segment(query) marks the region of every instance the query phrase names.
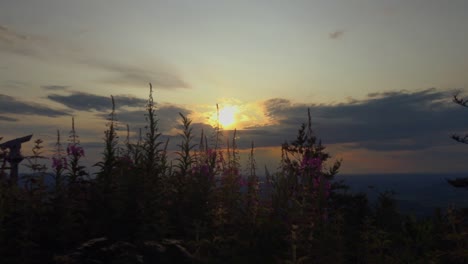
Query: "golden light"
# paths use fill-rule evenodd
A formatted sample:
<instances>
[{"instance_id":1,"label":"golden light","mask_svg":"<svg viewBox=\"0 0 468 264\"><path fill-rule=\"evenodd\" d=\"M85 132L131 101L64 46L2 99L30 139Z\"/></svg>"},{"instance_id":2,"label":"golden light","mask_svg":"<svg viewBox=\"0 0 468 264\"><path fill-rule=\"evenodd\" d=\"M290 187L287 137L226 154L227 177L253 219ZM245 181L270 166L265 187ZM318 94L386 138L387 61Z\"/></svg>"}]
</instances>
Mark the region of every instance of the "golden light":
<instances>
[{"instance_id":1,"label":"golden light","mask_svg":"<svg viewBox=\"0 0 468 264\"><path fill-rule=\"evenodd\" d=\"M231 128L236 122L236 113L238 112L238 108L235 106L226 106L219 110L219 123L221 127L225 129L227 128Z\"/></svg>"},{"instance_id":2,"label":"golden light","mask_svg":"<svg viewBox=\"0 0 468 264\"><path fill-rule=\"evenodd\" d=\"M219 109L215 108L213 110L213 106L207 105L190 116L195 122L206 123L215 128L219 125L220 129L229 130L235 129L240 130L250 127L257 127L271 124L271 122L264 112L263 106L262 102L244 103L232 100L226 103L219 104Z\"/></svg>"}]
</instances>

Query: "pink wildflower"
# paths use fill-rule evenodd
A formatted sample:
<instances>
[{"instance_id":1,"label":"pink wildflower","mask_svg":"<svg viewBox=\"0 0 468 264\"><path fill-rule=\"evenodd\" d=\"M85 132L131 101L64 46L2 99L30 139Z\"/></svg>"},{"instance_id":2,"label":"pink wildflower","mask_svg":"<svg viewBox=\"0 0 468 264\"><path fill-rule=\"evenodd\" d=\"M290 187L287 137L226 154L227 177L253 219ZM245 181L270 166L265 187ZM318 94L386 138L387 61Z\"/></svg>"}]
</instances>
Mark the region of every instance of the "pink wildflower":
<instances>
[{"instance_id":1,"label":"pink wildflower","mask_svg":"<svg viewBox=\"0 0 468 264\"><path fill-rule=\"evenodd\" d=\"M192 174L198 174L205 175L209 175L210 169L209 165L205 164L201 164L203 165L194 166L192 169Z\"/></svg>"},{"instance_id":2,"label":"pink wildflower","mask_svg":"<svg viewBox=\"0 0 468 264\"><path fill-rule=\"evenodd\" d=\"M65 157L52 157L52 168L59 170L67 168L67 161Z\"/></svg>"},{"instance_id":3,"label":"pink wildflower","mask_svg":"<svg viewBox=\"0 0 468 264\"><path fill-rule=\"evenodd\" d=\"M320 158L316 158L310 157L311 158L304 157L301 163L301 169L304 170L309 169L313 169L320 170L322 165L322 161Z\"/></svg>"},{"instance_id":4,"label":"pink wildflower","mask_svg":"<svg viewBox=\"0 0 468 264\"><path fill-rule=\"evenodd\" d=\"M83 157L84 155L84 149L81 147L75 144L74 144L67 146L67 154L73 156L80 158L78 157Z\"/></svg>"}]
</instances>

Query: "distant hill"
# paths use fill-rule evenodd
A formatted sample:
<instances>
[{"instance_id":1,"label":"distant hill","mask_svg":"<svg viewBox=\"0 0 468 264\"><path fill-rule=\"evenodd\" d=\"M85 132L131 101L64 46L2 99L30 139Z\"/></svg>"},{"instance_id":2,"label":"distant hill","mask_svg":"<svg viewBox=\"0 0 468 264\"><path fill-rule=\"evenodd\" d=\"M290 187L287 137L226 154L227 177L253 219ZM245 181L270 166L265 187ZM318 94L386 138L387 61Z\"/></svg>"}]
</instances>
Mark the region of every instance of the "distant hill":
<instances>
[{"instance_id":1,"label":"distant hill","mask_svg":"<svg viewBox=\"0 0 468 264\"><path fill-rule=\"evenodd\" d=\"M375 202L380 192L391 191L395 192L395 198L398 202L401 213L411 213L417 216L426 216L432 214L436 208L446 208L451 205L457 207L468 207L468 190L455 188L448 184L446 180L458 177L466 177L466 174L367 174L363 175L337 175L336 180L343 180L350 188L350 192L363 192L367 194L370 201Z\"/></svg>"}]
</instances>

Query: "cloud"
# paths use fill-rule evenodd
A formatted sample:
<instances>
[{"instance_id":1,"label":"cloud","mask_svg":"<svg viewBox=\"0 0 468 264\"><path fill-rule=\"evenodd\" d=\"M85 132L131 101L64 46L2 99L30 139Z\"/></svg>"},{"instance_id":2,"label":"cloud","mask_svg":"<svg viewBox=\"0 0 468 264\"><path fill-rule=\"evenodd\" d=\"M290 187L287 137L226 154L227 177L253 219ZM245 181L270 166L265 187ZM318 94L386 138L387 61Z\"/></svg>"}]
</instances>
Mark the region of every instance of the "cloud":
<instances>
[{"instance_id":1,"label":"cloud","mask_svg":"<svg viewBox=\"0 0 468 264\"><path fill-rule=\"evenodd\" d=\"M12 54L40 60L42 62L47 61L76 62L84 56L80 47L76 47L74 43L67 42L47 36L26 33L22 33L6 26L0 24L0 52Z\"/></svg>"},{"instance_id":2,"label":"cloud","mask_svg":"<svg viewBox=\"0 0 468 264\"><path fill-rule=\"evenodd\" d=\"M162 128L168 129L172 127L176 124L177 124L176 128L181 128L181 118L179 114L180 113L181 113L186 116L188 116L192 111L175 105L171 105L167 104L169 105L162 105L158 108L157 112L160 123Z\"/></svg>"},{"instance_id":3,"label":"cloud","mask_svg":"<svg viewBox=\"0 0 468 264\"><path fill-rule=\"evenodd\" d=\"M152 70L146 70L141 67L102 60L90 59L92 60L82 60L81 63L103 70L110 73L111 77L101 80L106 83L123 85L134 84L139 84L151 82L156 87L164 89L189 88L189 85L181 78L177 72L166 65L159 64L150 66Z\"/></svg>"},{"instance_id":4,"label":"cloud","mask_svg":"<svg viewBox=\"0 0 468 264\"><path fill-rule=\"evenodd\" d=\"M0 52L2 52L50 61L68 62L90 66L103 71L110 73L110 77L101 80L101 82L122 85L147 83L152 82L154 86L164 89L189 88L189 84L178 74L176 70L161 62L150 65L151 70L147 70L142 66L134 66L127 63L120 63L104 58L96 58L94 54L86 54L83 49L79 47L75 47L73 43L64 43L59 40L53 40L46 37L20 33L0 24Z\"/></svg>"},{"instance_id":5,"label":"cloud","mask_svg":"<svg viewBox=\"0 0 468 264\"><path fill-rule=\"evenodd\" d=\"M365 149L375 151L388 151L423 150L432 147L426 143L430 141L433 145L436 141L438 145L445 145L443 141L447 141L447 137L444 138L443 136L435 139L428 136L421 138L402 138L398 139L378 140L373 140L356 142L348 145L349 148L354 149Z\"/></svg>"},{"instance_id":6,"label":"cloud","mask_svg":"<svg viewBox=\"0 0 468 264\"><path fill-rule=\"evenodd\" d=\"M157 116L159 131L165 134L169 134L173 133L173 129L181 129L180 121L181 119L179 113L183 113L187 117L192 111L182 107L174 105L167 104L157 106L156 114ZM147 124L146 120L147 110L146 112L143 106L141 110L128 111L124 110L116 112L115 116L118 122L122 124L128 124L132 130L141 128L145 128ZM102 113L98 115L98 116L104 119L108 119L108 113Z\"/></svg>"},{"instance_id":7,"label":"cloud","mask_svg":"<svg viewBox=\"0 0 468 264\"><path fill-rule=\"evenodd\" d=\"M346 32L342 30L339 30L329 33L329 38L332 39L339 39L343 37L345 33Z\"/></svg>"},{"instance_id":8,"label":"cloud","mask_svg":"<svg viewBox=\"0 0 468 264\"><path fill-rule=\"evenodd\" d=\"M310 108L313 128L319 137L329 144L353 143L353 147L375 150L412 150L429 148L435 145L450 144L449 134L456 132L468 130L468 112L464 111L450 102L451 93L447 91L438 91L434 89L427 89L419 92L409 92L401 91L371 94L363 100L354 100L350 102L332 105L317 105L295 104L285 99L276 98L264 102L266 114L272 121L272 125L253 128L248 131L243 132L255 139L256 145L272 146L277 145L280 138L291 140L295 138L295 134L300 124L307 120L307 108ZM257 135L253 132L258 129L263 132Z\"/></svg>"},{"instance_id":9,"label":"cloud","mask_svg":"<svg viewBox=\"0 0 468 264\"><path fill-rule=\"evenodd\" d=\"M11 90L15 90L22 89L28 86L29 84L25 82L16 80L5 80L1 85L1 87L7 89Z\"/></svg>"},{"instance_id":10,"label":"cloud","mask_svg":"<svg viewBox=\"0 0 468 264\"><path fill-rule=\"evenodd\" d=\"M0 113L4 114L5 113L13 114L32 115L38 115L56 117L69 115L69 113L63 110L57 110L37 103L20 101L13 97L1 94L0 95Z\"/></svg>"},{"instance_id":11,"label":"cloud","mask_svg":"<svg viewBox=\"0 0 468 264\"><path fill-rule=\"evenodd\" d=\"M192 112L191 110L178 106L169 104L157 105L156 118L158 122L158 132L162 134L159 136L158 141L165 143L169 139L168 148L169 151L175 151L179 150L178 144L180 144L181 139L179 134L180 134L182 127L181 117L180 117L179 113L189 116ZM117 111L115 115L116 121L116 129L121 132L124 138L126 135L126 125L129 125L130 133L130 141L134 143L138 140L139 134L139 130L141 130L142 136L145 136L147 125L146 117L147 113L143 108L142 110L128 111L125 110ZM192 127L194 135L193 144L199 143L202 128L207 133L211 134L213 128L207 124L197 123L192 123ZM99 113L97 116L103 119L108 119L108 113Z\"/></svg>"},{"instance_id":12,"label":"cloud","mask_svg":"<svg viewBox=\"0 0 468 264\"><path fill-rule=\"evenodd\" d=\"M45 90L56 91L63 91L68 89L69 87L70 86L56 85L44 85L40 87Z\"/></svg>"},{"instance_id":13,"label":"cloud","mask_svg":"<svg viewBox=\"0 0 468 264\"><path fill-rule=\"evenodd\" d=\"M74 110L85 111L89 111L93 110L100 111L108 111L112 109L112 105L110 95L109 97L80 92L74 92L70 95L66 95L50 94L47 98L51 100L62 104ZM128 107L144 107L146 103L146 100L138 98L131 96L122 95L114 96L115 104L117 109L127 106Z\"/></svg>"},{"instance_id":14,"label":"cloud","mask_svg":"<svg viewBox=\"0 0 468 264\"><path fill-rule=\"evenodd\" d=\"M109 97L80 92L74 92L68 95L64 95L52 94L48 96L48 99L62 104L73 110L84 111L98 111L97 116L103 119L107 119L112 108L111 98ZM130 95L116 95L114 97L116 110L115 115L117 122L123 125L129 124L132 130L146 127L146 117L147 113L146 109L147 100L134 97ZM156 105L156 113L160 132L168 134L173 133L174 129L181 129L179 112L186 116L190 115L193 111L180 106L169 104Z\"/></svg>"},{"instance_id":15,"label":"cloud","mask_svg":"<svg viewBox=\"0 0 468 264\"><path fill-rule=\"evenodd\" d=\"M180 75L176 70L161 62L155 63L145 67L140 64L136 66L128 63L121 63L105 58L98 58L93 54L86 53L86 50L80 47L76 47L74 43L68 43L55 39L51 39L47 37L20 33L0 24L0 52L2 52L34 58L42 61L52 61L62 63L73 63L89 67L109 73L109 76L99 80L105 83L123 85L140 85L150 82L156 87L163 89L190 88L190 86ZM44 89L51 88L60 88L49 85L43 87Z\"/></svg>"},{"instance_id":16,"label":"cloud","mask_svg":"<svg viewBox=\"0 0 468 264\"><path fill-rule=\"evenodd\" d=\"M26 56L31 57L42 57L43 53L42 47L43 49L46 43L45 39L37 36L29 35L20 33L0 24L0 52L4 52L11 53L18 55Z\"/></svg>"},{"instance_id":17,"label":"cloud","mask_svg":"<svg viewBox=\"0 0 468 264\"><path fill-rule=\"evenodd\" d=\"M3 121L14 122L18 121L18 119L4 116L0 116L0 121Z\"/></svg>"}]
</instances>

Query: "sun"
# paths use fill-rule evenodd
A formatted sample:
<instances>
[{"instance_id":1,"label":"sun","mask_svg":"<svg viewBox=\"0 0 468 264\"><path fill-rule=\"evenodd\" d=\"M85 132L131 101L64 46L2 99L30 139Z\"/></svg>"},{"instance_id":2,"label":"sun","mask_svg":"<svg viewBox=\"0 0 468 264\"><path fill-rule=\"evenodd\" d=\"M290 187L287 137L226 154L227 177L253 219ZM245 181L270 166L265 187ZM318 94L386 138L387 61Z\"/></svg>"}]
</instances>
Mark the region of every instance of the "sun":
<instances>
[{"instance_id":1,"label":"sun","mask_svg":"<svg viewBox=\"0 0 468 264\"><path fill-rule=\"evenodd\" d=\"M218 120L221 127L225 129L228 128L232 127L236 122L236 113L238 112L238 108L235 106L226 106L219 110L219 118Z\"/></svg>"}]
</instances>

